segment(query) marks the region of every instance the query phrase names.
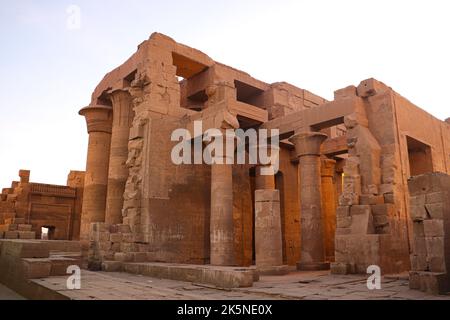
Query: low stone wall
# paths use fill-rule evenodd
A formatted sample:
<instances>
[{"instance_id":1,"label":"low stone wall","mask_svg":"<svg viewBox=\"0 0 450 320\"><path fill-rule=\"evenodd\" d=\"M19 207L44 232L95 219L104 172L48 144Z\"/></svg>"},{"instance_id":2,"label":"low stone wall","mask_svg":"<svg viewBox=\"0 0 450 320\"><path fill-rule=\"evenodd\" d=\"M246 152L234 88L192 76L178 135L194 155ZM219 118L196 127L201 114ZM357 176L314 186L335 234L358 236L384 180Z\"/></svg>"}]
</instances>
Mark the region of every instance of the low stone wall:
<instances>
[{"instance_id":1,"label":"low stone wall","mask_svg":"<svg viewBox=\"0 0 450 320\"><path fill-rule=\"evenodd\" d=\"M78 242L64 241L50 241L28 240L13 239L9 240L0 240L0 282L28 299L63 299L57 293L49 291L47 292L29 279L34 279L45 278L51 276L68 276L67 272L67 268L72 265L76 265L81 267L81 262L80 246Z\"/></svg>"},{"instance_id":2,"label":"low stone wall","mask_svg":"<svg viewBox=\"0 0 450 320\"><path fill-rule=\"evenodd\" d=\"M259 277L257 271L253 268L224 267L205 265L192 265L174 264L149 262L145 263L125 263L117 261L106 261L102 263L103 270L112 272L123 271L134 274L139 274L151 277L198 283L208 284L223 288L228 288L251 287L254 281L258 281Z\"/></svg>"}]
</instances>

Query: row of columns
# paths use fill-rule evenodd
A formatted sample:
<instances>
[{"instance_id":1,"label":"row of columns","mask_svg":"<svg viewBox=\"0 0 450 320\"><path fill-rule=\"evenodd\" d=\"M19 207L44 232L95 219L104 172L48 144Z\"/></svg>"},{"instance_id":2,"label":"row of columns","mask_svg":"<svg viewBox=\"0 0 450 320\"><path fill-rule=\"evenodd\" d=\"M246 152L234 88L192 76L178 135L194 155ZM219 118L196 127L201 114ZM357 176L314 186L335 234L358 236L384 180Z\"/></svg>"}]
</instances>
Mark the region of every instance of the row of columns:
<instances>
[{"instance_id":1,"label":"row of columns","mask_svg":"<svg viewBox=\"0 0 450 320\"><path fill-rule=\"evenodd\" d=\"M117 90L109 94L113 106L99 105L86 107L80 110L79 114L85 117L89 137L86 168L85 187L82 205L80 239L87 240L89 235L89 225L94 222L107 222L113 224L121 223L122 219L123 195L128 172L126 165L128 154L128 148L129 130L134 116L130 94L123 90Z\"/></svg>"},{"instance_id":2,"label":"row of columns","mask_svg":"<svg viewBox=\"0 0 450 320\"><path fill-rule=\"evenodd\" d=\"M328 136L319 132L301 132L288 139L294 144L299 163L301 198L301 259L296 266L298 270L321 270L329 268L329 263L326 258L324 235L324 221L322 211L322 183L324 181L327 189L334 188L333 180L321 175L321 146ZM265 268L282 266L282 250L280 204L279 192L275 188L275 177L271 175L260 175L261 166L257 166L256 170L255 213L255 235L256 265ZM224 164L220 165L214 163L212 167L211 186L211 223L210 227L211 243L211 265L234 265L233 209L232 166ZM328 168L332 164L333 160L328 160Z\"/></svg>"}]
</instances>

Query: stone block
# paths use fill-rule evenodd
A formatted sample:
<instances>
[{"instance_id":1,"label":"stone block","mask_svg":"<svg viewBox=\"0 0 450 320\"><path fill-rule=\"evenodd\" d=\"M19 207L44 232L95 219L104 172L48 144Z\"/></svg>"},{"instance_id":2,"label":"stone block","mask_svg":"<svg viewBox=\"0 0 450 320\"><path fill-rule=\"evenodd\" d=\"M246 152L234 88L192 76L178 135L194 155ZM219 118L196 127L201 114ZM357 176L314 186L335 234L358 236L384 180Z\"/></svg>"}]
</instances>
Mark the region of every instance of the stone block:
<instances>
[{"instance_id":1,"label":"stone block","mask_svg":"<svg viewBox=\"0 0 450 320\"><path fill-rule=\"evenodd\" d=\"M338 218L342 218L350 216L350 206L338 206L336 210L336 217Z\"/></svg>"},{"instance_id":2,"label":"stone block","mask_svg":"<svg viewBox=\"0 0 450 320\"><path fill-rule=\"evenodd\" d=\"M418 255L414 254L410 256L411 263L411 267L413 271L425 271L428 269L428 265L426 257L422 255Z\"/></svg>"},{"instance_id":3,"label":"stone block","mask_svg":"<svg viewBox=\"0 0 450 320\"><path fill-rule=\"evenodd\" d=\"M18 231L18 235L19 239L36 239L36 233L33 231Z\"/></svg>"},{"instance_id":4,"label":"stone block","mask_svg":"<svg viewBox=\"0 0 450 320\"><path fill-rule=\"evenodd\" d=\"M389 220L387 216L385 215L374 215L373 218L373 220L375 228L383 227L389 225Z\"/></svg>"},{"instance_id":5,"label":"stone block","mask_svg":"<svg viewBox=\"0 0 450 320\"><path fill-rule=\"evenodd\" d=\"M115 252L119 252L121 249L121 244L117 242L116 243L112 243L111 248L111 250Z\"/></svg>"},{"instance_id":6,"label":"stone block","mask_svg":"<svg viewBox=\"0 0 450 320\"><path fill-rule=\"evenodd\" d=\"M379 194L383 195L387 193L393 193L394 191L394 185L390 183L388 184L381 184L379 187Z\"/></svg>"},{"instance_id":7,"label":"stone block","mask_svg":"<svg viewBox=\"0 0 450 320\"><path fill-rule=\"evenodd\" d=\"M103 261L102 264L102 270L106 272L121 272L123 269L123 262L119 261Z\"/></svg>"},{"instance_id":8,"label":"stone block","mask_svg":"<svg viewBox=\"0 0 450 320\"><path fill-rule=\"evenodd\" d=\"M449 286L449 279L446 273L441 273L427 272L415 271L411 271L410 274L410 281L409 279L410 288L423 291L434 295L443 294L447 293Z\"/></svg>"},{"instance_id":9,"label":"stone block","mask_svg":"<svg viewBox=\"0 0 450 320\"><path fill-rule=\"evenodd\" d=\"M354 97L356 96L356 90L357 90L355 86L348 86L348 87L334 91L334 99L336 100L345 98Z\"/></svg>"},{"instance_id":10,"label":"stone block","mask_svg":"<svg viewBox=\"0 0 450 320\"><path fill-rule=\"evenodd\" d=\"M5 231L4 234L4 238L7 239L17 239L19 238L19 234L18 231Z\"/></svg>"},{"instance_id":11,"label":"stone block","mask_svg":"<svg viewBox=\"0 0 450 320\"><path fill-rule=\"evenodd\" d=\"M133 261L136 262L146 262L147 260L147 253L145 252L137 252L133 253Z\"/></svg>"},{"instance_id":12,"label":"stone block","mask_svg":"<svg viewBox=\"0 0 450 320\"><path fill-rule=\"evenodd\" d=\"M425 203L427 204L444 203L447 199L447 193L445 192L434 192L426 194L426 196Z\"/></svg>"},{"instance_id":13,"label":"stone block","mask_svg":"<svg viewBox=\"0 0 450 320\"><path fill-rule=\"evenodd\" d=\"M350 215L352 216L363 215L367 215L371 213L371 206L367 205L354 205L350 207Z\"/></svg>"},{"instance_id":14,"label":"stone block","mask_svg":"<svg viewBox=\"0 0 450 320\"><path fill-rule=\"evenodd\" d=\"M395 204L395 198L394 193L386 193L382 196L384 196L384 202L386 203Z\"/></svg>"},{"instance_id":15,"label":"stone block","mask_svg":"<svg viewBox=\"0 0 450 320\"><path fill-rule=\"evenodd\" d=\"M279 202L280 200L279 190L255 190L255 201L258 202L264 202L268 201L275 202Z\"/></svg>"},{"instance_id":16,"label":"stone block","mask_svg":"<svg viewBox=\"0 0 450 320\"><path fill-rule=\"evenodd\" d=\"M361 234L359 235L367 234L371 234L375 233L371 211L371 207L366 205L356 205L351 207L350 211L352 219L350 228L351 230L351 234Z\"/></svg>"},{"instance_id":17,"label":"stone block","mask_svg":"<svg viewBox=\"0 0 450 320\"><path fill-rule=\"evenodd\" d=\"M359 195L355 193L344 193L339 196L339 205L341 206L345 206L358 205L359 203Z\"/></svg>"},{"instance_id":18,"label":"stone block","mask_svg":"<svg viewBox=\"0 0 450 320\"><path fill-rule=\"evenodd\" d=\"M136 243L130 243L122 242L121 245L121 251L124 252L128 253L135 252L139 252L138 247Z\"/></svg>"},{"instance_id":19,"label":"stone block","mask_svg":"<svg viewBox=\"0 0 450 320\"><path fill-rule=\"evenodd\" d=\"M116 252L114 255L114 259L115 261L126 262L132 262L134 257L132 253Z\"/></svg>"},{"instance_id":20,"label":"stone block","mask_svg":"<svg viewBox=\"0 0 450 320\"><path fill-rule=\"evenodd\" d=\"M68 275L67 271L70 266L76 266L80 267L80 261L76 259L61 257L50 257L49 259L51 263L51 267L50 274L52 276L64 276Z\"/></svg>"},{"instance_id":21,"label":"stone block","mask_svg":"<svg viewBox=\"0 0 450 320\"><path fill-rule=\"evenodd\" d=\"M347 216L345 217L337 217L337 228L350 228L352 224L352 218L351 216Z\"/></svg>"},{"instance_id":22,"label":"stone block","mask_svg":"<svg viewBox=\"0 0 450 320\"><path fill-rule=\"evenodd\" d=\"M23 275L25 279L30 279L45 278L50 276L51 268L51 261L47 258L23 258L22 261Z\"/></svg>"},{"instance_id":23,"label":"stone block","mask_svg":"<svg viewBox=\"0 0 450 320\"><path fill-rule=\"evenodd\" d=\"M90 226L90 231L93 232L109 232L110 226L109 224L101 222L97 222L95 223L91 223Z\"/></svg>"},{"instance_id":24,"label":"stone block","mask_svg":"<svg viewBox=\"0 0 450 320\"><path fill-rule=\"evenodd\" d=\"M118 232L123 233L130 233L131 231L130 226L125 224L120 224L122 225L118 225Z\"/></svg>"},{"instance_id":25,"label":"stone block","mask_svg":"<svg viewBox=\"0 0 450 320\"><path fill-rule=\"evenodd\" d=\"M428 260L432 257L443 257L444 255L444 238L442 237L425 237L425 241Z\"/></svg>"},{"instance_id":26,"label":"stone block","mask_svg":"<svg viewBox=\"0 0 450 320\"><path fill-rule=\"evenodd\" d=\"M423 222L424 228L424 232L426 237L444 237L444 225L443 220L433 219L429 220L424 220Z\"/></svg>"},{"instance_id":27,"label":"stone block","mask_svg":"<svg viewBox=\"0 0 450 320\"><path fill-rule=\"evenodd\" d=\"M26 223L26 219L24 218L14 218L13 221L13 223L18 225L20 224L24 224ZM25 231L29 231L27 230L22 230Z\"/></svg>"},{"instance_id":28,"label":"stone block","mask_svg":"<svg viewBox=\"0 0 450 320\"><path fill-rule=\"evenodd\" d=\"M432 203L428 204L425 204L425 209L429 216L434 220L439 219L443 219L444 217L444 204L442 203Z\"/></svg>"},{"instance_id":29,"label":"stone block","mask_svg":"<svg viewBox=\"0 0 450 320\"><path fill-rule=\"evenodd\" d=\"M411 219L415 222L420 222L425 220L426 218L427 220L427 212L424 205L411 205L410 208L410 213Z\"/></svg>"},{"instance_id":30,"label":"stone block","mask_svg":"<svg viewBox=\"0 0 450 320\"><path fill-rule=\"evenodd\" d=\"M122 241L128 243L134 242L133 241L133 234L131 233L122 233Z\"/></svg>"},{"instance_id":31,"label":"stone block","mask_svg":"<svg viewBox=\"0 0 450 320\"><path fill-rule=\"evenodd\" d=\"M331 274L345 275L353 273L354 269L349 263L335 262L333 263L331 263Z\"/></svg>"},{"instance_id":32,"label":"stone block","mask_svg":"<svg viewBox=\"0 0 450 320\"><path fill-rule=\"evenodd\" d=\"M27 240L18 240L14 241L5 241L2 246L2 253L11 256L15 258L49 258L49 251L48 247L46 243L42 242Z\"/></svg>"},{"instance_id":33,"label":"stone block","mask_svg":"<svg viewBox=\"0 0 450 320\"><path fill-rule=\"evenodd\" d=\"M395 209L394 205L390 204L378 204L376 205L371 205L372 213L375 216L384 216L391 217L395 215Z\"/></svg>"},{"instance_id":34,"label":"stone block","mask_svg":"<svg viewBox=\"0 0 450 320\"><path fill-rule=\"evenodd\" d=\"M28 224L18 224L18 226L17 230L20 231L31 231L32 229L32 225Z\"/></svg>"},{"instance_id":35,"label":"stone block","mask_svg":"<svg viewBox=\"0 0 450 320\"><path fill-rule=\"evenodd\" d=\"M99 243L98 241L98 246L99 250L107 251L111 250L111 245L113 244L109 241L100 241Z\"/></svg>"},{"instance_id":36,"label":"stone block","mask_svg":"<svg viewBox=\"0 0 450 320\"><path fill-rule=\"evenodd\" d=\"M383 195L372 195L364 194L360 196L360 204L363 205L372 205L383 204L385 200Z\"/></svg>"},{"instance_id":37,"label":"stone block","mask_svg":"<svg viewBox=\"0 0 450 320\"><path fill-rule=\"evenodd\" d=\"M122 234L120 233L114 233L110 234L110 241L114 243L118 243L122 241Z\"/></svg>"},{"instance_id":38,"label":"stone block","mask_svg":"<svg viewBox=\"0 0 450 320\"><path fill-rule=\"evenodd\" d=\"M347 235L351 234L352 231L351 228L337 228L336 231L336 235Z\"/></svg>"},{"instance_id":39,"label":"stone block","mask_svg":"<svg viewBox=\"0 0 450 320\"><path fill-rule=\"evenodd\" d=\"M446 271L446 267L445 260L443 256L431 256L433 257L428 257L428 265L429 271L434 272L441 272L445 273Z\"/></svg>"}]
</instances>

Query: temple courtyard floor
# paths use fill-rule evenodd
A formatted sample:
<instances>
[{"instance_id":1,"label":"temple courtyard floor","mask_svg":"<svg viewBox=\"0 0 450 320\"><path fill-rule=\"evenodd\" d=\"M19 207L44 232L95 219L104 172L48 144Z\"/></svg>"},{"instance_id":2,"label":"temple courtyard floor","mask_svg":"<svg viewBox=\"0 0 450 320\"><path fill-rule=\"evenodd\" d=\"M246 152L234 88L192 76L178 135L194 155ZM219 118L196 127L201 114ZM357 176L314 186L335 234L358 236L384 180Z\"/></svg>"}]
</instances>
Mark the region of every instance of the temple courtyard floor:
<instances>
[{"instance_id":1,"label":"temple courtyard floor","mask_svg":"<svg viewBox=\"0 0 450 320\"><path fill-rule=\"evenodd\" d=\"M380 290L368 290L367 285L367 277L362 275L330 275L329 271L311 272L293 272L283 276L263 276L249 288L222 289L209 285L179 281L154 278L120 272L92 272L83 270L81 274L81 290L68 290L66 284L67 276L60 276L31 280L45 291L50 291L59 295L61 299L86 300L208 300L222 299L227 300L261 300L283 299L292 300L326 300L344 299L359 300L380 299L411 300L450 299L450 295L435 296L418 291L409 289L407 275L383 277ZM0 285L0 299L23 299L21 296L5 287Z\"/></svg>"}]
</instances>

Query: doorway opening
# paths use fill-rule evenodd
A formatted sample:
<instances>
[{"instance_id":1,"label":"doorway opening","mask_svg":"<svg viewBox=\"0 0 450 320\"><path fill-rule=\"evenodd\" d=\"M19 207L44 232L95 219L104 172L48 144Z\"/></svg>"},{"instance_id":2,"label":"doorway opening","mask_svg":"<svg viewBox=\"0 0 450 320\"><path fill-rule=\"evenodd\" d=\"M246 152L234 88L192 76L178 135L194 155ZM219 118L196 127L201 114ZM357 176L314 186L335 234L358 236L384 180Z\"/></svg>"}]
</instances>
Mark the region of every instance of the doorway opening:
<instances>
[{"instance_id":1,"label":"doorway opening","mask_svg":"<svg viewBox=\"0 0 450 320\"><path fill-rule=\"evenodd\" d=\"M414 176L433 172L433 167L431 147L428 145L411 137L406 136L408 152L409 166L409 176Z\"/></svg>"},{"instance_id":2,"label":"doorway opening","mask_svg":"<svg viewBox=\"0 0 450 320\"><path fill-rule=\"evenodd\" d=\"M52 240L54 239L55 231L56 228L53 226L44 226L42 227L41 228L41 239L44 240Z\"/></svg>"}]
</instances>

